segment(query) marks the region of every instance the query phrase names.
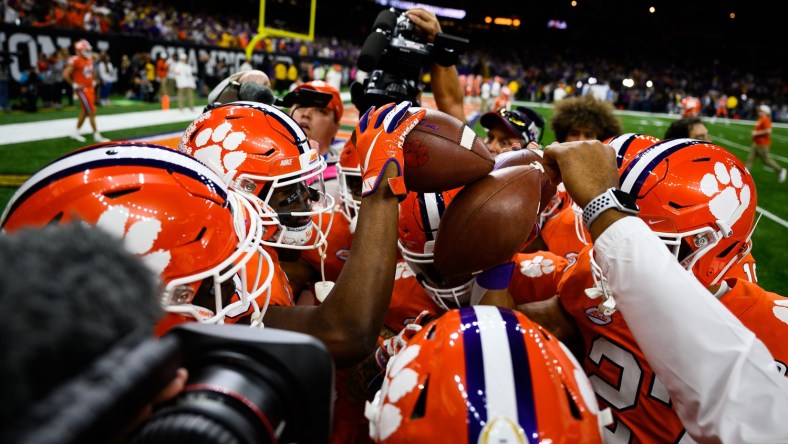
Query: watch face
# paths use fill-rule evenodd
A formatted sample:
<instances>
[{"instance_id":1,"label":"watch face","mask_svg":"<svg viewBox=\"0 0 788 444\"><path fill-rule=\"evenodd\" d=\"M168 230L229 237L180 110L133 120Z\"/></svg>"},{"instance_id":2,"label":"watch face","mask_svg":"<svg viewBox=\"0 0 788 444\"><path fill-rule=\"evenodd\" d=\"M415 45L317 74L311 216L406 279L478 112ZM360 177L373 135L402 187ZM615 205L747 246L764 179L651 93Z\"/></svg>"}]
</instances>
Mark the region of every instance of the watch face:
<instances>
[{"instance_id":1,"label":"watch face","mask_svg":"<svg viewBox=\"0 0 788 444\"><path fill-rule=\"evenodd\" d=\"M613 193L623 208L636 212L639 212L639 207L637 206L635 198L631 195L618 189L614 189Z\"/></svg>"}]
</instances>

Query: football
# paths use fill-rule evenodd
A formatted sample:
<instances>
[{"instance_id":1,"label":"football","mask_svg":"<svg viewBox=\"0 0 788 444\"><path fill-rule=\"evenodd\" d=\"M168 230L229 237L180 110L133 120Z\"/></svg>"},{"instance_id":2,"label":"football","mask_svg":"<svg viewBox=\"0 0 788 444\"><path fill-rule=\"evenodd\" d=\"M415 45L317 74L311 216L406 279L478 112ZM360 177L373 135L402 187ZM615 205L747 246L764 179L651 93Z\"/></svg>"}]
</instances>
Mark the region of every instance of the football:
<instances>
[{"instance_id":1,"label":"football","mask_svg":"<svg viewBox=\"0 0 788 444\"><path fill-rule=\"evenodd\" d=\"M504 152L495 157L495 169L518 165L528 165L534 162L542 163L542 152L528 148L524 149ZM545 209L556 193L556 186L551 184L549 176L543 172L540 179L541 187L541 194L539 212Z\"/></svg>"},{"instance_id":2,"label":"football","mask_svg":"<svg viewBox=\"0 0 788 444\"><path fill-rule=\"evenodd\" d=\"M541 194L542 170L531 164L511 166L495 170L485 177L463 188L447 207L439 226L434 247L434 265L443 278L447 279L484 270L503 263L522 250L531 239L532 230L537 219Z\"/></svg>"},{"instance_id":3,"label":"football","mask_svg":"<svg viewBox=\"0 0 788 444\"><path fill-rule=\"evenodd\" d=\"M415 128L408 133L403 146L404 156L403 173L406 187L409 191L424 192L437 192L449 190L466 185L482 178L493 170L494 161L486 146L470 127L454 117L436 110L427 109L427 113ZM407 117L421 109L413 107L408 112Z\"/></svg>"}]
</instances>

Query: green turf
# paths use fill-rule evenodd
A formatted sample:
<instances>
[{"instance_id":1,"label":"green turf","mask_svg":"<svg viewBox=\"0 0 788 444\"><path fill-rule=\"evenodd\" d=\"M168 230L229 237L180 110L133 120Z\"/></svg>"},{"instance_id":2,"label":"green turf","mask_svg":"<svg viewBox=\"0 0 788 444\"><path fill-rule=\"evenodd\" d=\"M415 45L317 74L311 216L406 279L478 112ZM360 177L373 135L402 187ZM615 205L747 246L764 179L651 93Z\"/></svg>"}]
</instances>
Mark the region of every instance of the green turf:
<instances>
[{"instance_id":1,"label":"green turf","mask_svg":"<svg viewBox=\"0 0 788 444\"><path fill-rule=\"evenodd\" d=\"M4 113L0 112L0 125L41 121L65 118L76 118L79 113L79 103L77 102L73 105L67 105L64 99L64 106L59 109L40 107L37 112L31 113L17 110ZM110 98L110 105L97 106L97 115L106 115L142 111L147 111L161 109L161 104L157 102L151 103L126 99L119 95Z\"/></svg>"},{"instance_id":2,"label":"green turf","mask_svg":"<svg viewBox=\"0 0 788 444\"><path fill-rule=\"evenodd\" d=\"M757 272L761 286L766 289L788 296L788 268L784 268L779 264L788 263L788 229L763 216L753 237L755 247L753 253L758 262ZM82 145L67 138L0 146L0 174L31 174L55 158ZM788 182L779 185L775 173L764 168L757 162L752 172L755 177L759 206L784 220L788 220ZM707 126L714 142L726 147L742 159L747 155L752 124L716 123L707 122ZM661 138L672 119L652 116L645 117L620 114L624 131L651 134ZM189 122L183 122L135 129L109 132L104 134L113 139L130 138L184 129ZM788 158L788 128L774 127L772 153ZM15 189L0 187L0 208L4 208ZM535 107L548 121L553 110L549 107ZM547 145L555 139L549 125L542 142ZM477 122L474 128L479 134L484 134L484 130Z\"/></svg>"},{"instance_id":3,"label":"green turf","mask_svg":"<svg viewBox=\"0 0 788 444\"><path fill-rule=\"evenodd\" d=\"M26 142L4 145L0 145L0 174L31 174L58 157L64 154L86 145L82 142L78 142L66 137L33 142ZM180 123L173 123L147 127L104 132L105 136L113 140L118 140L141 137L156 134L176 131L185 129L191 121L188 120ZM5 205L6 201L0 200L0 205ZM88 142L91 136L87 134Z\"/></svg>"}]
</instances>

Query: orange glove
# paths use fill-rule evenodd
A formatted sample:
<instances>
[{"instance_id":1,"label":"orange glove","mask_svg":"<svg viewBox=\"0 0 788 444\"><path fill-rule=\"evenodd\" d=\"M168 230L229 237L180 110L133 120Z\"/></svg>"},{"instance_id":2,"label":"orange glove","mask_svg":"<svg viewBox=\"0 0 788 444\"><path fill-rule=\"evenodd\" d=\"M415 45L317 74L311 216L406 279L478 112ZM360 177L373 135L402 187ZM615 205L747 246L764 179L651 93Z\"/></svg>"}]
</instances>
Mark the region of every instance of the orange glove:
<instances>
[{"instance_id":1,"label":"orange glove","mask_svg":"<svg viewBox=\"0 0 788 444\"><path fill-rule=\"evenodd\" d=\"M389 179L389 185L395 195L404 197L407 193L404 183L402 166L404 162L403 145L407 134L416 126L426 113L424 109L405 119L404 117L411 105L407 100L396 105L391 103L376 109L372 107L362 116L351 136L351 143L356 149L360 163L363 181L362 196L366 196L376 191L379 184L382 173L390 162L395 162L398 172L397 177Z\"/></svg>"}]
</instances>

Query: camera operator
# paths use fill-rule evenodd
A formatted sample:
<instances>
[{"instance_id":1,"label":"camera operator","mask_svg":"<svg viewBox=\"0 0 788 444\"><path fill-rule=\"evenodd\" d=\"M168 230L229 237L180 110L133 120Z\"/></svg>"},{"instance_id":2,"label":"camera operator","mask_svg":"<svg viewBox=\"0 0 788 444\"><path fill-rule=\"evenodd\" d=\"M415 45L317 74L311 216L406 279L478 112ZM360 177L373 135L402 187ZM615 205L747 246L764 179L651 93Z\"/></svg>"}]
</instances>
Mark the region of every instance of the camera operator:
<instances>
[{"instance_id":1,"label":"camera operator","mask_svg":"<svg viewBox=\"0 0 788 444\"><path fill-rule=\"evenodd\" d=\"M466 121L463 103L463 93L460 85L458 72L455 66L442 66L434 61L430 67L430 82L437 109L451 115L464 122ZM428 42L433 43L436 35L442 31L439 21L434 13L423 8L416 7L406 10L405 14L421 33L422 37Z\"/></svg>"},{"instance_id":2,"label":"camera operator","mask_svg":"<svg viewBox=\"0 0 788 444\"><path fill-rule=\"evenodd\" d=\"M29 424L30 412L57 387L78 376L94 361L121 340L135 333L153 338L153 327L164 313L157 299L157 279L140 259L125 250L122 242L98 229L79 223L21 230L12 234L0 234L0 310L10 315L0 324L0 391L4 394L0 406L0 442L19 442L15 434L27 427L39 428L41 424ZM187 376L186 369L179 369L167 387L151 398L158 402L171 398L183 389ZM126 425L129 430L152 409L150 404L141 410L136 421L131 417Z\"/></svg>"}]
</instances>

